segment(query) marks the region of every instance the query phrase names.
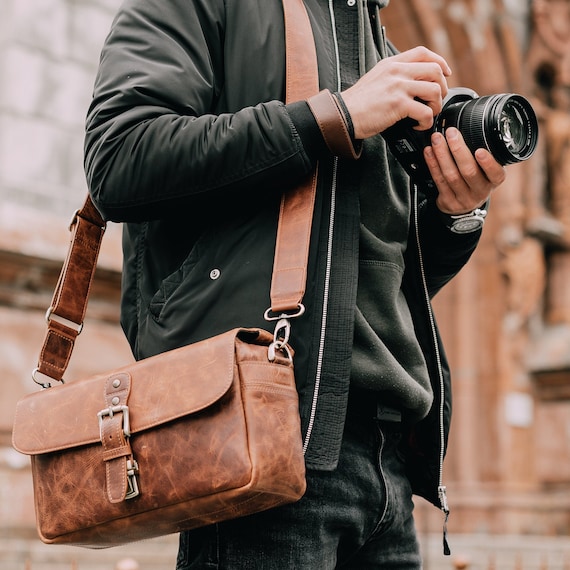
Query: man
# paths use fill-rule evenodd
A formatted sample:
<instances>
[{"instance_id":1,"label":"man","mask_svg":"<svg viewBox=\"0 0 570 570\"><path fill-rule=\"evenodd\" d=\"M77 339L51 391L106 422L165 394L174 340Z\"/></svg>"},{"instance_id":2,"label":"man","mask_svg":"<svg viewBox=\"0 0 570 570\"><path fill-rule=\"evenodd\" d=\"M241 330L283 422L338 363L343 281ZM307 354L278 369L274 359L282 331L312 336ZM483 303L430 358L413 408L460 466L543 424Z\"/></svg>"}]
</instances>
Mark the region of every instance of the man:
<instances>
[{"instance_id":1,"label":"man","mask_svg":"<svg viewBox=\"0 0 570 570\"><path fill-rule=\"evenodd\" d=\"M379 9L386 3L361 0L306 0L319 62L320 98L332 98L344 114L337 124L320 122L318 98L284 104L284 26L281 0L125 0L106 40L87 123L86 170L92 198L106 219L124 222L124 281L121 321L136 358L143 358L240 326L265 327L280 195L320 165L303 316L294 320L292 336L307 470L307 493L298 503L182 534L176 569L416 569L422 566L412 518L412 490L447 511L441 474L450 414L449 373L428 300L463 267L475 248L481 232L454 233L452 215L467 214L483 206L506 173L485 149L471 155L457 129L434 135L424 154L439 193L433 197L412 183L388 151L380 133L407 116L427 130L441 109L451 71L442 57L422 47L381 59ZM326 131L341 128L351 135L343 149L327 147Z\"/></svg>"}]
</instances>

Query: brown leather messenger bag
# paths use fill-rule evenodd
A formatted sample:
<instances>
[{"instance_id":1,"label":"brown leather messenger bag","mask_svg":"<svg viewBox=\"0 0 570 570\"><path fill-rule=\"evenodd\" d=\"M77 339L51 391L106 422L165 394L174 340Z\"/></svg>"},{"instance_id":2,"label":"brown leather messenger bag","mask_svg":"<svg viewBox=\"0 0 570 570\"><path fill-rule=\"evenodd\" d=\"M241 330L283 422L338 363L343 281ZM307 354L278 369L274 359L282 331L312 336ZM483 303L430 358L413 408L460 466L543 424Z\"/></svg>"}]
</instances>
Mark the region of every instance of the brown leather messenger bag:
<instances>
[{"instance_id":1,"label":"brown leather messenger bag","mask_svg":"<svg viewBox=\"0 0 570 570\"><path fill-rule=\"evenodd\" d=\"M74 219L69 250L47 315L48 327L34 378L45 388L22 398L17 405L13 433L13 447L31 457L37 526L43 542L101 548L172 533L250 514L300 499L305 490L305 468L291 349L288 345L289 319L301 314L316 184L316 171L301 186L283 194L280 214L271 290L271 306L266 315L277 322L274 334L258 329L234 329L218 336L140 361L111 372L66 383L62 379L83 322L105 224L89 197ZM287 58L287 101L306 99L318 93L316 53L310 23L302 0L284 0Z\"/></svg>"}]
</instances>

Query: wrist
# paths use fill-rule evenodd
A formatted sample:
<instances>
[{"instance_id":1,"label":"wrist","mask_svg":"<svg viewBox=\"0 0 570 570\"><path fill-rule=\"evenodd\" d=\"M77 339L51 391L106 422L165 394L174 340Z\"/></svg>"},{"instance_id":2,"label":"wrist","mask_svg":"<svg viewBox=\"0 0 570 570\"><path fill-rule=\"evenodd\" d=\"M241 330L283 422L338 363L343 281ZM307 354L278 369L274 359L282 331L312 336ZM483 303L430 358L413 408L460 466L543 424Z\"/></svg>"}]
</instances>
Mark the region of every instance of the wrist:
<instances>
[{"instance_id":1,"label":"wrist","mask_svg":"<svg viewBox=\"0 0 570 570\"><path fill-rule=\"evenodd\" d=\"M467 213L459 214L448 214L438 210L440 216L443 222L451 232L459 234L464 234L482 230L488 211L489 199L484 204Z\"/></svg>"}]
</instances>

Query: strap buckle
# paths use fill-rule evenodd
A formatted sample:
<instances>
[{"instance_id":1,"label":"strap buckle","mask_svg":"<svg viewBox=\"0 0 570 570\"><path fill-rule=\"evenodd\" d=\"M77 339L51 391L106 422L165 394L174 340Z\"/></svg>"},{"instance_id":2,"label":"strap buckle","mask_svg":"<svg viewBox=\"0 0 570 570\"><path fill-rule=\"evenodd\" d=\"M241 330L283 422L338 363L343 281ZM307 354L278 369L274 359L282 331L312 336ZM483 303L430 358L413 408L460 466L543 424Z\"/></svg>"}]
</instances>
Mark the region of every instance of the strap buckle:
<instances>
[{"instance_id":1,"label":"strap buckle","mask_svg":"<svg viewBox=\"0 0 570 570\"><path fill-rule=\"evenodd\" d=\"M122 429L123 433L127 438L131 436L130 428L129 409L127 405L117 405L115 406L111 406L98 412L99 423L100 433L102 426L104 417L107 416L112 417L117 413L122 413ZM102 439L102 433L101 436Z\"/></svg>"},{"instance_id":2,"label":"strap buckle","mask_svg":"<svg viewBox=\"0 0 570 570\"><path fill-rule=\"evenodd\" d=\"M71 232L73 228L77 222L77 218L79 217L80 210L78 209L76 209L73 214L69 222L68 226L68 230Z\"/></svg>"},{"instance_id":3,"label":"strap buckle","mask_svg":"<svg viewBox=\"0 0 570 570\"><path fill-rule=\"evenodd\" d=\"M122 430L126 439L130 438L131 433L130 426L129 409L127 405L114 405L102 410L98 412L100 435L101 441L103 441L103 435L102 431L103 423L105 417L113 418L115 414L122 413ZM126 491L124 496L124 500L132 499L138 496L140 492L137 480L137 475L139 471L138 463L134 458L131 451L129 456L126 460L125 466L126 470ZM130 451L130 444L127 444L129 449Z\"/></svg>"},{"instance_id":4,"label":"strap buckle","mask_svg":"<svg viewBox=\"0 0 570 570\"><path fill-rule=\"evenodd\" d=\"M78 221L79 216L80 217L88 222L101 228L102 232L106 230L106 225L102 226L82 216L80 216L81 211L80 209L76 209L73 214L68 225L68 230L71 232Z\"/></svg>"},{"instance_id":5,"label":"strap buckle","mask_svg":"<svg viewBox=\"0 0 570 570\"><path fill-rule=\"evenodd\" d=\"M137 461L133 458L127 460L126 466L127 472L127 492L125 496L125 500L133 499L133 498L137 497L140 493L136 476L139 472L138 465Z\"/></svg>"}]
</instances>

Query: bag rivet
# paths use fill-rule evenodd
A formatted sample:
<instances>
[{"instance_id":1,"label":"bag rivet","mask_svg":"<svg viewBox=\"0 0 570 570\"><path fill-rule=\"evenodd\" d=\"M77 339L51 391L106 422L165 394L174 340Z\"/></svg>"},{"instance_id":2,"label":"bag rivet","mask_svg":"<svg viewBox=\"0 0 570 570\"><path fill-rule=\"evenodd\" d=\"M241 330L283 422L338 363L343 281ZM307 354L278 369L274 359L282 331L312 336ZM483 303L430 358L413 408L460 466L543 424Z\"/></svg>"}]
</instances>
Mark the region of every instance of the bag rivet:
<instances>
[{"instance_id":1,"label":"bag rivet","mask_svg":"<svg viewBox=\"0 0 570 570\"><path fill-rule=\"evenodd\" d=\"M210 278L213 280L215 280L219 278L221 274L221 271L218 269L213 269L210 273Z\"/></svg>"},{"instance_id":2,"label":"bag rivet","mask_svg":"<svg viewBox=\"0 0 570 570\"><path fill-rule=\"evenodd\" d=\"M111 403L111 404L115 406L119 404L120 400L121 399L117 396L116 396L112 398Z\"/></svg>"},{"instance_id":3,"label":"bag rivet","mask_svg":"<svg viewBox=\"0 0 570 570\"><path fill-rule=\"evenodd\" d=\"M121 382L121 380L119 379L115 379L112 384L112 385L114 388L118 388L120 386Z\"/></svg>"}]
</instances>

